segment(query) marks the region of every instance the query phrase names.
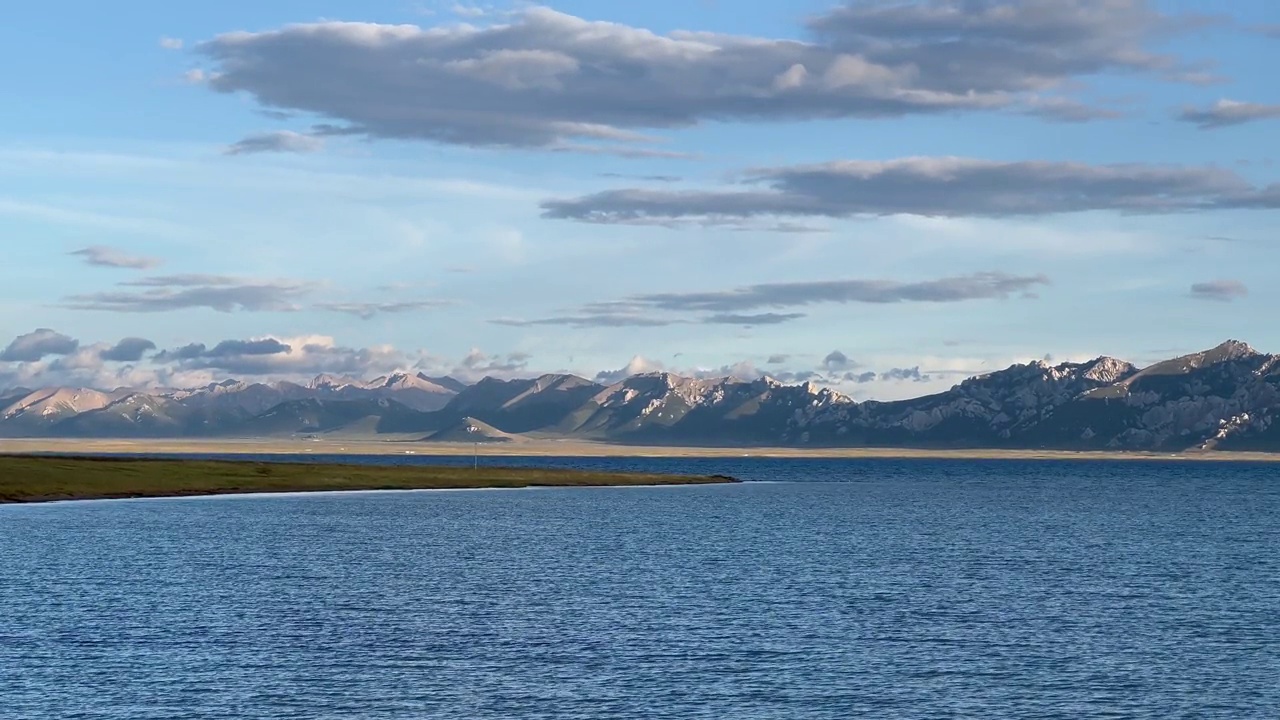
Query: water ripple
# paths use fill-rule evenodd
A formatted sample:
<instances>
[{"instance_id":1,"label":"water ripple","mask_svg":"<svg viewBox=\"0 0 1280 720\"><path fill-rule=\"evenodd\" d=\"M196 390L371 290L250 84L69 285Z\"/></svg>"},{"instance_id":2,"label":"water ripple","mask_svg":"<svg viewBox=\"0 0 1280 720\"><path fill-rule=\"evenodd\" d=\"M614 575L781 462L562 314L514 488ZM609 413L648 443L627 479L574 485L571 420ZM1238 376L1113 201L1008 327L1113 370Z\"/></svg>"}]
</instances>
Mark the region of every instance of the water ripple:
<instances>
[{"instance_id":1,"label":"water ripple","mask_svg":"<svg viewBox=\"0 0 1280 720\"><path fill-rule=\"evenodd\" d=\"M183 718L746 718L1280 718L1280 488L1271 465L787 460L675 461L569 460L590 467L712 471L781 482L698 488L599 489L476 493L377 493L0 507L0 717L135 720Z\"/></svg>"}]
</instances>

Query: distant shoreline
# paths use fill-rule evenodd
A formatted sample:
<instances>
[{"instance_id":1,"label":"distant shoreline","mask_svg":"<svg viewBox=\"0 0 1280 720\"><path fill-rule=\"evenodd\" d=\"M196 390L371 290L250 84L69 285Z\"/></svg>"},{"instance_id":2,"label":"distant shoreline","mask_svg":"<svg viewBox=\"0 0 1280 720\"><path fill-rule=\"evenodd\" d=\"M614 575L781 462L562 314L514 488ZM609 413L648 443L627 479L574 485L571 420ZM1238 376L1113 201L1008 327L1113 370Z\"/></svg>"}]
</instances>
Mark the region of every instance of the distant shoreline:
<instances>
[{"instance_id":1,"label":"distant shoreline","mask_svg":"<svg viewBox=\"0 0 1280 720\"><path fill-rule=\"evenodd\" d=\"M1280 462L1280 453L1242 452L1182 452L1092 451L976 449L721 447L637 446L563 440L528 440L506 443L482 443L477 447L470 443L431 443L357 439L324 438L316 440L264 439L0 439L0 454L169 455L310 455L469 457L478 451L480 459L509 457L670 458L735 458L924 459L1006 460L1133 460L1259 462Z\"/></svg>"}]
</instances>

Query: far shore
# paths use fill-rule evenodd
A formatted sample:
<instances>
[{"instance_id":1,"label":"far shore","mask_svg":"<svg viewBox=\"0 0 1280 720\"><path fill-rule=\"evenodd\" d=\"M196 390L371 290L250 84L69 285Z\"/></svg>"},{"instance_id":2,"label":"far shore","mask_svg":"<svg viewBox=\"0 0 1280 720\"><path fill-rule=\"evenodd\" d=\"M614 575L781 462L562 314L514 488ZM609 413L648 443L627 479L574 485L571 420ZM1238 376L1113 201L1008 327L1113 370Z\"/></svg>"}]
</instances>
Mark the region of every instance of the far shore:
<instances>
[{"instance_id":1,"label":"far shore","mask_svg":"<svg viewBox=\"0 0 1280 720\"><path fill-rule=\"evenodd\" d=\"M524 440L506 443L433 443L361 438L345 439L322 437L315 439L0 439L0 454L171 455L317 455L390 456L412 455L450 457L479 455L481 459L509 457L600 457L705 458L753 457L765 458L934 459L1230 461L1280 462L1280 453L1242 452L1148 452L975 449L844 448L634 446L569 440Z\"/></svg>"}]
</instances>

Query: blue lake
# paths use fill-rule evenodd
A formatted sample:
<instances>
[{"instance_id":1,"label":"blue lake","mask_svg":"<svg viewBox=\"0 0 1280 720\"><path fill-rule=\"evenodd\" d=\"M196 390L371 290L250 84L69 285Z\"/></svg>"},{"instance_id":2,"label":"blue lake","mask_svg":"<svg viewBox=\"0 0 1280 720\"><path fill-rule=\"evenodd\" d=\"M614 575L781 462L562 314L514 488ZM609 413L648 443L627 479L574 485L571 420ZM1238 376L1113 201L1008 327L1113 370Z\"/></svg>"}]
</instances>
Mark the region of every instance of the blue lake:
<instances>
[{"instance_id":1,"label":"blue lake","mask_svg":"<svg viewBox=\"0 0 1280 720\"><path fill-rule=\"evenodd\" d=\"M0 507L0 718L236 718L645 718L1280 718L1280 465L1111 462L741 460L505 459L501 462L731 474L753 482L729 486L332 494L85 502ZM417 455L397 462L436 462Z\"/></svg>"}]
</instances>

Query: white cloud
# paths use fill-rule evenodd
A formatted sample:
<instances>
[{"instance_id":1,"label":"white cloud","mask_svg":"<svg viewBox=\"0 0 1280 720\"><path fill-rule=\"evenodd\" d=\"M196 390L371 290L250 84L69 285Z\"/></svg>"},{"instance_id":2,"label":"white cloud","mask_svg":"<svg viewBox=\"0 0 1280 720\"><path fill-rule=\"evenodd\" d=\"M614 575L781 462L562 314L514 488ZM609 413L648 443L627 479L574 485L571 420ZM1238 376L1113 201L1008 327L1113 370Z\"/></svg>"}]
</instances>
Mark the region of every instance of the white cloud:
<instances>
[{"instance_id":1,"label":"white cloud","mask_svg":"<svg viewBox=\"0 0 1280 720\"><path fill-rule=\"evenodd\" d=\"M685 225L736 225L746 220L764 217L819 217L842 218L901 215L945 217L1018 218L1093 211L1154 214L1201 210L1280 208L1280 185L1256 186L1234 171L1211 166L1117 164L1101 165L1053 161L997 161L957 157L912 157L883 161L853 160L749 170L745 186L718 190L613 189L573 198L544 201L544 217L603 224L642 224L670 227Z\"/></svg>"},{"instance_id":2,"label":"white cloud","mask_svg":"<svg viewBox=\"0 0 1280 720\"><path fill-rule=\"evenodd\" d=\"M316 283L295 280L242 278L227 276L193 274L189 275L156 276L118 284L130 289L74 294L63 299L66 307L78 310L130 313L149 313L204 308L222 312L294 312L303 308L298 302L316 290Z\"/></svg>"},{"instance_id":3,"label":"white cloud","mask_svg":"<svg viewBox=\"0 0 1280 720\"><path fill-rule=\"evenodd\" d=\"M154 258L129 253L120 249L107 246L96 245L73 251L70 255L82 257L85 263L92 266L127 269L150 269L159 265L160 261Z\"/></svg>"},{"instance_id":4,"label":"white cloud","mask_svg":"<svg viewBox=\"0 0 1280 720\"><path fill-rule=\"evenodd\" d=\"M307 135L292 131L282 130L259 133L250 135L227 147L224 154L237 155L268 152L283 152L304 154L318 152L324 148L324 139L311 135Z\"/></svg>"},{"instance_id":5,"label":"white cloud","mask_svg":"<svg viewBox=\"0 0 1280 720\"><path fill-rule=\"evenodd\" d=\"M1180 121L1196 124L1201 129L1216 129L1261 120L1280 119L1280 104L1268 104L1221 99L1207 107L1184 107L1177 117Z\"/></svg>"},{"instance_id":6,"label":"white cloud","mask_svg":"<svg viewBox=\"0 0 1280 720\"><path fill-rule=\"evenodd\" d=\"M619 23L594 22L538 6L500 15L495 22L431 27L352 22L317 22L258 32L229 32L197 46L219 74L209 83L217 92L250 94L264 108L309 113L336 123L328 132L479 146L576 149L650 142L646 131L693 126L710 120L775 121L826 118L868 118L1005 109L1087 117L1091 110L1071 97L1045 103L1044 90L1069 88L1088 76L1109 72L1146 73L1172 80L1195 68L1149 48L1159 39L1204 23L1202 19L1164 15L1142 0L934 0L926 5L849 4L811 19L809 40L789 40L700 32L661 34ZM478 21L491 13L469 5L454 9Z\"/></svg>"}]
</instances>

